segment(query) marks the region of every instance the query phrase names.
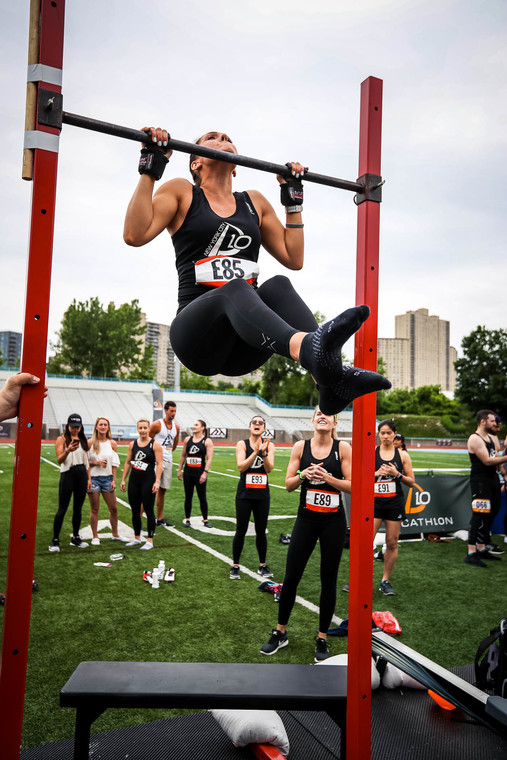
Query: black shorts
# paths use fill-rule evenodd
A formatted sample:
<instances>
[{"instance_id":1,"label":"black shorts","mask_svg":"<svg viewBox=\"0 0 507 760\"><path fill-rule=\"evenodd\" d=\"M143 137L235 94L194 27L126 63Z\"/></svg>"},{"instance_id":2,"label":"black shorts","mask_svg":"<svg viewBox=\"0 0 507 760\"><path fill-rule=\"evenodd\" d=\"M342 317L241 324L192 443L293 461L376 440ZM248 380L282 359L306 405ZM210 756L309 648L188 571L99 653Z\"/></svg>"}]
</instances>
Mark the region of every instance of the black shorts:
<instances>
[{"instance_id":1,"label":"black shorts","mask_svg":"<svg viewBox=\"0 0 507 760\"><path fill-rule=\"evenodd\" d=\"M374 518L389 521L400 522L405 519L405 503L397 498L390 503L386 504L385 502L389 502L392 500L385 498L381 499L383 500L375 499L374 504Z\"/></svg>"}]
</instances>

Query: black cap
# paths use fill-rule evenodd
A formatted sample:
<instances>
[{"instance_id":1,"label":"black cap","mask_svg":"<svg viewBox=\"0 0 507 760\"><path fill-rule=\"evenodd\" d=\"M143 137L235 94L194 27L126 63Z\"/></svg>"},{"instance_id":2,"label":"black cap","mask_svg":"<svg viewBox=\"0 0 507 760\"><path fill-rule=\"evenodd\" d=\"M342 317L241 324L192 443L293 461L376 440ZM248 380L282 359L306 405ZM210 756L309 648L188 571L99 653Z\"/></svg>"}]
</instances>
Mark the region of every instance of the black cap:
<instances>
[{"instance_id":1,"label":"black cap","mask_svg":"<svg viewBox=\"0 0 507 760\"><path fill-rule=\"evenodd\" d=\"M72 414L68 416L67 425L70 427L82 426L82 419L80 415L78 414Z\"/></svg>"}]
</instances>

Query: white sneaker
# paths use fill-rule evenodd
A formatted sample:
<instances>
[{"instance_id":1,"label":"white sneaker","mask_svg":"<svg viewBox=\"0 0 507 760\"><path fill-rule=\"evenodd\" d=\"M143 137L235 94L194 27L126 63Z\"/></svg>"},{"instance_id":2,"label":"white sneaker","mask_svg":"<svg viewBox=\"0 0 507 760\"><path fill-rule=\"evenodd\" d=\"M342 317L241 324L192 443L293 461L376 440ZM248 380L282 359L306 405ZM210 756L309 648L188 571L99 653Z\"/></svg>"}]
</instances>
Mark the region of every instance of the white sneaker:
<instances>
[{"instance_id":1,"label":"white sneaker","mask_svg":"<svg viewBox=\"0 0 507 760\"><path fill-rule=\"evenodd\" d=\"M140 547L140 550L149 550L154 548L153 543L146 541L146 543Z\"/></svg>"},{"instance_id":2,"label":"white sneaker","mask_svg":"<svg viewBox=\"0 0 507 760\"><path fill-rule=\"evenodd\" d=\"M100 539L98 538L92 538L91 543L91 545L95 546L100 545Z\"/></svg>"},{"instance_id":3,"label":"white sneaker","mask_svg":"<svg viewBox=\"0 0 507 760\"><path fill-rule=\"evenodd\" d=\"M49 549L50 552L60 552L59 539L52 539Z\"/></svg>"},{"instance_id":4,"label":"white sneaker","mask_svg":"<svg viewBox=\"0 0 507 760\"><path fill-rule=\"evenodd\" d=\"M112 540L117 541L119 541L127 543L130 540L126 537L122 536L112 536Z\"/></svg>"},{"instance_id":5,"label":"white sneaker","mask_svg":"<svg viewBox=\"0 0 507 760\"><path fill-rule=\"evenodd\" d=\"M134 537L134 539L130 541L127 543L126 544L127 548L129 546L134 546L139 545L142 543L141 540L135 539Z\"/></svg>"}]
</instances>

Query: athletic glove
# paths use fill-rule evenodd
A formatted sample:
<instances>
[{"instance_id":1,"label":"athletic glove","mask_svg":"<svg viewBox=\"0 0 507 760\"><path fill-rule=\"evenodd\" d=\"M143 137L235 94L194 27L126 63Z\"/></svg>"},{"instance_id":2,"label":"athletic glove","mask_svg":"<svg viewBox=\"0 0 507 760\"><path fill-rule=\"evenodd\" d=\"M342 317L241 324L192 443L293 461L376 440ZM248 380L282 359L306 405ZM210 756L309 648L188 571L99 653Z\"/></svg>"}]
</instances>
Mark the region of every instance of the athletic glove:
<instances>
[{"instance_id":1,"label":"athletic glove","mask_svg":"<svg viewBox=\"0 0 507 760\"><path fill-rule=\"evenodd\" d=\"M303 197L303 185L300 180L290 179L280 185L280 196L281 202L286 208L288 213L294 213L302 211Z\"/></svg>"},{"instance_id":2,"label":"athletic glove","mask_svg":"<svg viewBox=\"0 0 507 760\"><path fill-rule=\"evenodd\" d=\"M139 174L147 174L157 180L159 180L162 176L166 165L169 161L161 149L155 146L150 146L142 149L138 168Z\"/></svg>"}]
</instances>

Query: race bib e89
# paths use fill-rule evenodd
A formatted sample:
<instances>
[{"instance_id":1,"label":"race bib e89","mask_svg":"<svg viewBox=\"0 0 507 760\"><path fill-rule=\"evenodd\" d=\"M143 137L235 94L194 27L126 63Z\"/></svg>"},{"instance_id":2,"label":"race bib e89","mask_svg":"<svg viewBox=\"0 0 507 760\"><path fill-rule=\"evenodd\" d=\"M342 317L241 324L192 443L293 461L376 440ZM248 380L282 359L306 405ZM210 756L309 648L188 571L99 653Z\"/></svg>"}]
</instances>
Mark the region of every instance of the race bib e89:
<instances>
[{"instance_id":1,"label":"race bib e89","mask_svg":"<svg viewBox=\"0 0 507 760\"><path fill-rule=\"evenodd\" d=\"M336 492L332 492L308 489L306 496L306 508L312 511L325 512L337 512L340 504L340 494Z\"/></svg>"},{"instance_id":2,"label":"race bib e89","mask_svg":"<svg viewBox=\"0 0 507 760\"><path fill-rule=\"evenodd\" d=\"M235 279L245 279L248 283L253 284L259 275L259 267L257 263L252 261L242 259L237 257L217 255L198 260L195 264L195 268L196 284L206 285L212 287L219 287Z\"/></svg>"}]
</instances>

